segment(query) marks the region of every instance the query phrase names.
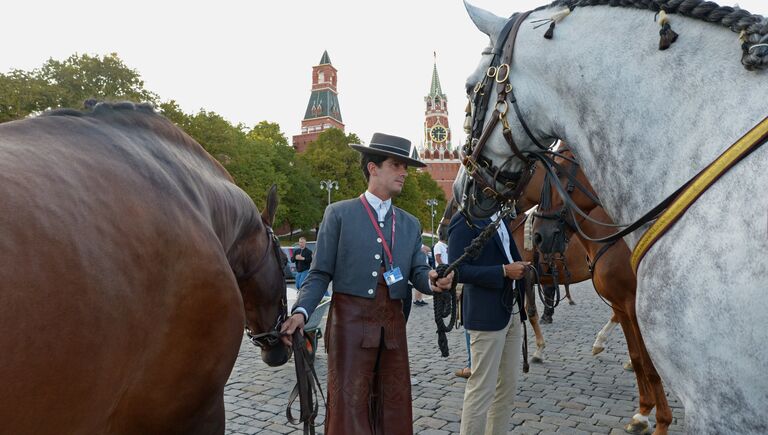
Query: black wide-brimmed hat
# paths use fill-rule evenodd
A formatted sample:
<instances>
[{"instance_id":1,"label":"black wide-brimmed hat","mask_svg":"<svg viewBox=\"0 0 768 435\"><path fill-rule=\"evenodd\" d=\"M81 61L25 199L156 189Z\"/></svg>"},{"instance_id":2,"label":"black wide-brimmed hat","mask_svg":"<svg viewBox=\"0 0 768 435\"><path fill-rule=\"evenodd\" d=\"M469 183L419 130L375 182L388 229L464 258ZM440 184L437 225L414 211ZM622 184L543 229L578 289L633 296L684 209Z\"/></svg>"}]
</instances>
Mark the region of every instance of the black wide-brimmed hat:
<instances>
[{"instance_id":1,"label":"black wide-brimmed hat","mask_svg":"<svg viewBox=\"0 0 768 435\"><path fill-rule=\"evenodd\" d=\"M425 163L411 157L411 142L405 138L379 133L374 133L372 138L368 146L357 144L350 144L349 146L358 152L391 157L396 158L405 162L410 166L419 167L426 167Z\"/></svg>"}]
</instances>

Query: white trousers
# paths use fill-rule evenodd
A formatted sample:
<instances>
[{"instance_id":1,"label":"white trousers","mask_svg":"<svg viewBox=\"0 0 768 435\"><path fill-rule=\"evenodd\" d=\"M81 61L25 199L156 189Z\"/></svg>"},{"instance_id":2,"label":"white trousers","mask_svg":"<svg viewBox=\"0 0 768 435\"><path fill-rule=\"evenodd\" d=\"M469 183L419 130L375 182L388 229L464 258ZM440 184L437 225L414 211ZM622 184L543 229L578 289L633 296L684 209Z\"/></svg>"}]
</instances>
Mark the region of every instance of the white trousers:
<instances>
[{"instance_id":1,"label":"white trousers","mask_svg":"<svg viewBox=\"0 0 768 435\"><path fill-rule=\"evenodd\" d=\"M513 408L513 404L521 357L522 331L519 315L512 315L507 326L498 331L483 331L469 330L472 361L472 372L466 384L460 431L461 435L507 435Z\"/></svg>"}]
</instances>

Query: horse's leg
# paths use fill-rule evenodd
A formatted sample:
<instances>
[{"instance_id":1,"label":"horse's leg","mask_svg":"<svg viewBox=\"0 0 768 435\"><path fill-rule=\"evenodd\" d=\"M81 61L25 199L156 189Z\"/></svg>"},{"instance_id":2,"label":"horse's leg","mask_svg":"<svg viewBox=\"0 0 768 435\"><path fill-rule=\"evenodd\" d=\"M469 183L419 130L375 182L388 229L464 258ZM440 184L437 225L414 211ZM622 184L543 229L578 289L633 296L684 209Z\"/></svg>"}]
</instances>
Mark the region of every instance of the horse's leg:
<instances>
[{"instance_id":1,"label":"horse's leg","mask_svg":"<svg viewBox=\"0 0 768 435\"><path fill-rule=\"evenodd\" d=\"M544 338L539 323L539 321L536 304L535 293L531 284L526 290L526 306L527 316L535 334L536 342L536 350L531 358L531 362L538 363L544 362L543 351L545 344Z\"/></svg>"},{"instance_id":2,"label":"horse's leg","mask_svg":"<svg viewBox=\"0 0 768 435\"><path fill-rule=\"evenodd\" d=\"M655 395L647 376L647 371L642 358L642 353L640 349L640 338L632 324L630 317L626 314L615 311L626 338L629 355L633 365L638 387L639 399L639 408L638 413L633 416L631 421L625 428L626 432L634 434L651 434L649 418L650 413L655 405Z\"/></svg>"},{"instance_id":3,"label":"horse's leg","mask_svg":"<svg viewBox=\"0 0 768 435\"><path fill-rule=\"evenodd\" d=\"M614 311L611 318L598 333L595 341L592 348L592 354L596 355L604 351L605 347L604 347L607 340L616 326L619 325L619 321L615 311Z\"/></svg>"},{"instance_id":4,"label":"horse's leg","mask_svg":"<svg viewBox=\"0 0 768 435\"><path fill-rule=\"evenodd\" d=\"M656 410L656 426L653 435L667 435L669 427L672 421L672 412L667 400L664 388L660 377L647 350L637 321L635 309L634 299L632 299L629 309L630 313L631 325L635 332L634 333L639 345L640 359L645 376L655 400Z\"/></svg>"},{"instance_id":5,"label":"horse's leg","mask_svg":"<svg viewBox=\"0 0 768 435\"><path fill-rule=\"evenodd\" d=\"M569 287L569 283L565 285L566 298L568 301L569 305L577 305L571 296Z\"/></svg>"}]
</instances>

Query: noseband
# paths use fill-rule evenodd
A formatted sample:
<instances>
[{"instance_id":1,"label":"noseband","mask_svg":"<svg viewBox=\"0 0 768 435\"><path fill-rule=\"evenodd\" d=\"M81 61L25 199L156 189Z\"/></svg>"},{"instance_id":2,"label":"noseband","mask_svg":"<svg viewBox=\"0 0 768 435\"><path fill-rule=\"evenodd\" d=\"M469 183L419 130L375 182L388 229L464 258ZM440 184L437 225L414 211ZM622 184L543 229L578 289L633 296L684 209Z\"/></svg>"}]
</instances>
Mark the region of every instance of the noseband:
<instances>
[{"instance_id":1,"label":"noseband","mask_svg":"<svg viewBox=\"0 0 768 435\"><path fill-rule=\"evenodd\" d=\"M522 117L513 88L509 80L515 45L516 36L523 22L532 11L513 15L507 22L499 35L492 52L485 54L493 54L492 61L483 78L474 88L470 103L467 106L467 120L464 127L469 136L462 151L462 162L468 174L484 195L500 204L513 202L519 197L533 173L534 162L521 151L513 139L507 116L510 103L514 109L518 120L527 135L536 146L543 150L549 150L536 139ZM482 151L499 121L502 126L502 134L514 154L499 167L495 167L490 160L482 155ZM491 90L496 83L497 99L493 113L489 122L485 124L485 112L490 102ZM512 162L514 157L523 162L524 169L518 173L505 170ZM476 197L469 190L469 183L465 183L464 200L468 199L474 203L478 202ZM504 189L496 189L500 184Z\"/></svg>"},{"instance_id":2,"label":"noseband","mask_svg":"<svg viewBox=\"0 0 768 435\"><path fill-rule=\"evenodd\" d=\"M245 332L251 343L263 350L269 348L274 347L280 343L280 331L282 324L287 318L287 297L284 291L281 300L280 313L274 326L267 332L258 334L254 334L246 324L245 328ZM262 257L249 273L239 279L241 281L245 281L251 278L260 268L262 264L268 256L270 247L271 247L275 256L280 264L282 259L279 242L271 226L265 225L268 236L268 244ZM285 275L284 268L280 266L280 270L283 277L283 284L285 284Z\"/></svg>"}]
</instances>

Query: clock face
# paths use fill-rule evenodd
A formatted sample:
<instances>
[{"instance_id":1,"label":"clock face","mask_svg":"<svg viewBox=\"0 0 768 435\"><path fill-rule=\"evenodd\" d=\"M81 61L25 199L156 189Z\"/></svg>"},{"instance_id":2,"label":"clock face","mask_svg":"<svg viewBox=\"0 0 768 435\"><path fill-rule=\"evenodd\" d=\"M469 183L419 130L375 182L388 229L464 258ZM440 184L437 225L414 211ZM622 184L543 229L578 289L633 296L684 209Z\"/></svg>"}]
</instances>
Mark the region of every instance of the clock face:
<instances>
[{"instance_id":1,"label":"clock face","mask_svg":"<svg viewBox=\"0 0 768 435\"><path fill-rule=\"evenodd\" d=\"M447 138L447 131L444 127L440 125L435 125L437 126L432 127L430 131L430 135L433 141L438 142L444 142Z\"/></svg>"}]
</instances>

